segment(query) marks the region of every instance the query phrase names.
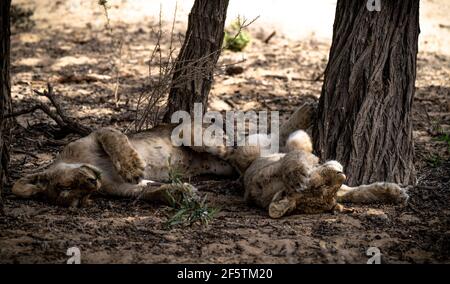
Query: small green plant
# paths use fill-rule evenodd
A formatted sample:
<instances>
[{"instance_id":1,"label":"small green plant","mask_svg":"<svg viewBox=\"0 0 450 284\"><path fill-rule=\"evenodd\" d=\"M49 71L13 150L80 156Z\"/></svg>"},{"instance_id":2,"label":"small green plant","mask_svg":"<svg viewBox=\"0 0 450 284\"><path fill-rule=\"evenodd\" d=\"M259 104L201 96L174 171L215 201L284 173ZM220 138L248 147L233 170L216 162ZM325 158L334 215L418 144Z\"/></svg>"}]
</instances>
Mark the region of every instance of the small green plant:
<instances>
[{"instance_id":1,"label":"small green plant","mask_svg":"<svg viewBox=\"0 0 450 284\"><path fill-rule=\"evenodd\" d=\"M225 31L224 38L224 48L235 52L239 52L243 50L250 42L251 38L250 34L248 32L241 30L243 29L243 25L240 20L239 18L231 24Z\"/></svg>"},{"instance_id":2,"label":"small green plant","mask_svg":"<svg viewBox=\"0 0 450 284\"><path fill-rule=\"evenodd\" d=\"M168 161L169 179L170 183L175 184L182 184L182 180L184 176L184 175L181 170L178 169L173 167L171 163L171 157L169 157Z\"/></svg>"},{"instance_id":3,"label":"small green plant","mask_svg":"<svg viewBox=\"0 0 450 284\"><path fill-rule=\"evenodd\" d=\"M206 201L207 195L202 199L188 191L183 191L181 194L181 200L179 201L174 196L170 197L174 202L174 207L176 211L169 219L165 224L166 228L171 228L178 225L185 226L190 226L195 223L199 223L204 226L208 225L209 223L219 211L219 209L208 206ZM168 196L172 193L167 192Z\"/></svg>"},{"instance_id":4,"label":"small green plant","mask_svg":"<svg viewBox=\"0 0 450 284\"><path fill-rule=\"evenodd\" d=\"M165 198L169 204L174 210L175 212L164 225L167 228L172 228L176 226L190 226L195 223L199 223L203 226L209 225L209 223L219 211L219 208L210 207L207 203L207 195L202 199L196 194L196 190L192 185L182 182L183 173L171 166L170 159L169 157L169 179L171 182L170 186L174 189L165 191Z\"/></svg>"},{"instance_id":5,"label":"small green plant","mask_svg":"<svg viewBox=\"0 0 450 284\"><path fill-rule=\"evenodd\" d=\"M438 167L442 164L442 160L440 156L436 155L430 155L427 159L427 163L432 167Z\"/></svg>"},{"instance_id":6,"label":"small green plant","mask_svg":"<svg viewBox=\"0 0 450 284\"><path fill-rule=\"evenodd\" d=\"M439 141L446 142L448 149L449 152L450 150L450 134L448 133L444 133L446 134L442 134L436 139Z\"/></svg>"},{"instance_id":7,"label":"small green plant","mask_svg":"<svg viewBox=\"0 0 450 284\"><path fill-rule=\"evenodd\" d=\"M239 52L243 50L247 45L250 41L250 37L247 33L242 31L236 36L232 35L226 31L225 33L224 40L225 49L231 50L231 51L235 52Z\"/></svg>"},{"instance_id":8,"label":"small green plant","mask_svg":"<svg viewBox=\"0 0 450 284\"><path fill-rule=\"evenodd\" d=\"M435 133L442 133L443 131L441 123L441 121L437 120L433 120L431 123L431 131Z\"/></svg>"}]
</instances>

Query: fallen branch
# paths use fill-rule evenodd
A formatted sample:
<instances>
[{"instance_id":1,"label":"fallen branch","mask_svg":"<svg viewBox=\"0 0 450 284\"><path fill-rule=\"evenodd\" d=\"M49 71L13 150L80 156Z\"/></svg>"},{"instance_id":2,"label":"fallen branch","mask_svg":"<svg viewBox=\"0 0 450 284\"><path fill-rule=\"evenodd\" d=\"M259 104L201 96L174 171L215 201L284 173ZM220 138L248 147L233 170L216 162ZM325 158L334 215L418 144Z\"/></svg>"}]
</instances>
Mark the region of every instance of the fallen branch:
<instances>
[{"instance_id":1,"label":"fallen branch","mask_svg":"<svg viewBox=\"0 0 450 284\"><path fill-rule=\"evenodd\" d=\"M52 86L48 82L46 91L42 92L35 90L32 91L41 96L44 96L49 99L56 111L52 111L47 105L38 101L34 102L37 104L32 107L27 109L18 110L19 111L4 115L4 118L8 118L15 117L25 114L31 113L37 110L41 110L46 114L53 120L54 120L61 129L65 129L70 131L70 132L85 136L91 133L92 131L89 127L83 126L67 115L53 94L53 90Z\"/></svg>"},{"instance_id":2,"label":"fallen branch","mask_svg":"<svg viewBox=\"0 0 450 284\"><path fill-rule=\"evenodd\" d=\"M32 107L27 109L23 109L18 111L7 114L6 114L2 117L5 119L15 117L22 115L31 113L39 109L41 109L41 105L36 105Z\"/></svg>"},{"instance_id":3,"label":"fallen branch","mask_svg":"<svg viewBox=\"0 0 450 284\"><path fill-rule=\"evenodd\" d=\"M264 41L265 44L268 44L271 39L276 35L276 31L273 31Z\"/></svg>"}]
</instances>

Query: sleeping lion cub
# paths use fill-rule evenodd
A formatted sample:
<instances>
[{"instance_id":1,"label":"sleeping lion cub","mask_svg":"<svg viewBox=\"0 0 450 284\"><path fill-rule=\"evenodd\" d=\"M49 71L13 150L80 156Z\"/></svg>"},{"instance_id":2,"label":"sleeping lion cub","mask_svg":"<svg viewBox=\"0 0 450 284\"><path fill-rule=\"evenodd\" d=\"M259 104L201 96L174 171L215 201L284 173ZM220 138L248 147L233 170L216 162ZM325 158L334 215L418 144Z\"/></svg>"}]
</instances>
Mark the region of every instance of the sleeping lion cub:
<instances>
[{"instance_id":1,"label":"sleeping lion cub","mask_svg":"<svg viewBox=\"0 0 450 284\"><path fill-rule=\"evenodd\" d=\"M341 164L333 160L320 165L318 158L312 154L312 143L306 132L299 130L309 128L315 105L305 104L296 111L280 130L280 142L283 152L261 157L260 153L263 146L222 147L198 147L173 146L171 140L173 125L162 125L145 132L128 136L113 128L103 128L67 145L48 169L40 173L30 175L22 178L15 183L12 189L13 194L26 198L38 195L45 195L51 202L64 206L76 207L89 205L91 194L97 191L107 195L142 198L147 200L166 202L167 190L172 194L182 190L196 190L191 186L186 184L178 187L173 184L164 184L169 178L171 166L190 176L209 174L232 176L237 170L243 177L246 200L259 206L268 209L270 217L277 218L296 211L302 213L317 213L344 209L338 202L370 203L378 202L405 203L408 197L404 189L393 183L376 183L352 188L344 185L345 177Z\"/></svg>"},{"instance_id":2,"label":"sleeping lion cub","mask_svg":"<svg viewBox=\"0 0 450 284\"><path fill-rule=\"evenodd\" d=\"M270 218L279 218L287 214L295 212L300 213L316 213L336 211L340 212L352 210L343 207L339 202L364 203L406 203L408 196L405 190L393 183L381 182L355 187L349 187L343 184L346 179L342 165L336 161L330 161L320 164L318 157L312 154L312 144L310 138L306 132L300 130L291 134L287 140L285 148L287 153L274 154L266 157L260 157L254 160L244 174L245 198L247 202L254 203L259 206L268 209Z\"/></svg>"},{"instance_id":3,"label":"sleeping lion cub","mask_svg":"<svg viewBox=\"0 0 450 284\"><path fill-rule=\"evenodd\" d=\"M214 174L230 176L234 173L233 167L224 160L205 152L197 152L187 147L173 147L171 141L172 125L161 125L143 133L127 136L119 131L112 128L103 128L67 145L48 169L40 173L30 175L20 179L14 185L12 189L13 194L22 197L29 197L37 195L45 195L51 202L64 206L76 207L90 204L90 195L96 191L108 195L126 197L138 197L144 199L157 201L164 198L164 191L173 188L160 182L169 181L169 174L171 166L190 176L205 174Z\"/></svg>"}]
</instances>

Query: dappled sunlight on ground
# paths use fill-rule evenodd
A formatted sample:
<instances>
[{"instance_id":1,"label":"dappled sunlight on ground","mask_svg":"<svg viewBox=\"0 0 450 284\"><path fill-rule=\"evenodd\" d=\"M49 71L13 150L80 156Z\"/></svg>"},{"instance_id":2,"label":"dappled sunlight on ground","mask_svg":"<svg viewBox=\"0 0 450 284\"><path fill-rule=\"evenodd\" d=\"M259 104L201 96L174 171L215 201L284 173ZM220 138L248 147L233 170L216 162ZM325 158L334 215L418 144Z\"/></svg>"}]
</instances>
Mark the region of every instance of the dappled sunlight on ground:
<instances>
[{"instance_id":1,"label":"dappled sunlight on ground","mask_svg":"<svg viewBox=\"0 0 450 284\"><path fill-rule=\"evenodd\" d=\"M386 263L424 262L449 262L449 235L450 166L448 145L438 140L440 132L450 132L450 102L449 1L422 0L420 51L418 58L417 87L413 116L419 186L411 190L411 203L406 208L385 205L357 206L355 214L334 214L296 215L278 220L269 219L264 211L247 205L242 198L242 189L237 182L229 180L193 181L213 206L221 206L221 211L208 228L178 228L168 231L164 228L169 209L140 201L96 197L94 207L72 211L33 200L20 200L7 193L5 208L6 216L0 220L0 262L65 262L67 248L75 245L81 248L85 262L144 262L291 263L366 262L365 250L371 246L380 247ZM52 83L63 108L80 122L93 128L110 126L125 130L135 120L137 96L148 88L148 61L157 37L151 28L157 28L160 0L112 0L109 14L111 30L105 28L106 20L103 9L95 1L73 0L61 1L39 0L18 0L13 2L36 7L35 17L36 25L33 30L12 34L12 96L15 109L31 106L35 100L47 101L33 93L33 89L44 89L48 80ZM230 0L229 22L239 14L251 18L260 14L260 19L250 27L253 42L241 53L223 52L219 64L238 63L243 69L242 74L228 75L221 69L216 77L210 96L210 110L279 110L282 120L304 102L318 99L328 58L334 14L335 0L308 1ZM18 117L15 125L11 166L12 182L22 176L46 167L66 143L80 137L62 131L40 111ZM164 32L161 48L164 55L168 49L168 34L175 1L163 0ZM182 37L192 1L180 0L175 34ZM278 34L267 44L263 41L274 29ZM121 98L117 103L113 100L116 88ZM119 42L123 43L119 53Z\"/></svg>"}]
</instances>

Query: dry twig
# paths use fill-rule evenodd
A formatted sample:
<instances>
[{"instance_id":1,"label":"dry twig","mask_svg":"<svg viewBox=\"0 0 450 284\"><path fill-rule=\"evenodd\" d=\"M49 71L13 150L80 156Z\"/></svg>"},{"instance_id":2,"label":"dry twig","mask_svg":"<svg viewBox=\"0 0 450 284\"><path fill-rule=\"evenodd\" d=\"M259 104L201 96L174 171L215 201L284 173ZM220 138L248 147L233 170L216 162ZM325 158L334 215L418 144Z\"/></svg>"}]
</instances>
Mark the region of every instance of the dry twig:
<instances>
[{"instance_id":1,"label":"dry twig","mask_svg":"<svg viewBox=\"0 0 450 284\"><path fill-rule=\"evenodd\" d=\"M214 66L211 61L213 57L228 47L226 46L198 59L187 61L176 61L174 43L174 30L177 11L176 6L171 29L169 45L166 59L164 58L161 49L161 42L163 34L162 29L162 16L160 12L158 27L159 29L157 33L153 31L157 36L156 43L150 55L149 64L148 86L141 93L138 98L136 110L136 115L134 123L134 131L141 131L152 127L158 124L161 112L162 104L170 90L175 89L182 86L195 78L204 78L209 77L212 69L215 74L224 72L225 68L231 65L240 63L246 60L235 63L218 66ZM256 21L260 17L257 17L250 21L244 18L238 17L239 27L234 38L237 38L242 30L246 28ZM156 65L158 69L158 76L152 76L152 65ZM182 53L177 57L182 58ZM189 34L185 40L189 40ZM177 74L176 78L173 74ZM128 131L131 126L129 124Z\"/></svg>"},{"instance_id":2,"label":"dry twig","mask_svg":"<svg viewBox=\"0 0 450 284\"><path fill-rule=\"evenodd\" d=\"M264 41L265 44L268 44L271 39L276 35L276 31L273 31Z\"/></svg>"},{"instance_id":3,"label":"dry twig","mask_svg":"<svg viewBox=\"0 0 450 284\"><path fill-rule=\"evenodd\" d=\"M64 110L56 98L53 93L53 89L50 83L47 83L47 89L43 92L32 90L37 94L41 96L45 96L51 103L55 110L56 111L51 110L47 105L39 101L36 101L34 106L30 108L21 110L5 115L4 118L16 117L25 114L31 113L37 110L41 110L57 123L61 129L69 130L70 132L85 136L92 132L90 128L80 124L66 114Z\"/></svg>"}]
</instances>

